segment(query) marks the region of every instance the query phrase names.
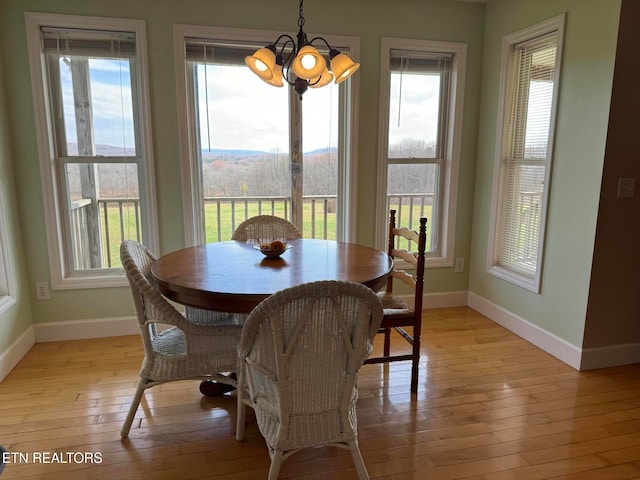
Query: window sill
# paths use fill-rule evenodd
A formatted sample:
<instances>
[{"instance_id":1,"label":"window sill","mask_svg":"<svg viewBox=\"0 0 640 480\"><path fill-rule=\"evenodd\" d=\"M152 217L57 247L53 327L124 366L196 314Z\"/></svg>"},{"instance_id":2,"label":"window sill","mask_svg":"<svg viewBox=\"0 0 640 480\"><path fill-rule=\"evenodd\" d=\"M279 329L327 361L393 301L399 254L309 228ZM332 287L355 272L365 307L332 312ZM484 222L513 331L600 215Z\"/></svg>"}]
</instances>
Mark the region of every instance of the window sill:
<instances>
[{"instance_id":1,"label":"window sill","mask_svg":"<svg viewBox=\"0 0 640 480\"><path fill-rule=\"evenodd\" d=\"M0 314L4 312L9 309L12 305L16 303L16 301L14 297L10 295L8 295L0 297Z\"/></svg>"},{"instance_id":2,"label":"window sill","mask_svg":"<svg viewBox=\"0 0 640 480\"><path fill-rule=\"evenodd\" d=\"M494 266L488 269L489 274L494 276L530 291L539 294L540 292L539 288L540 284L539 278L527 276L506 268L498 266Z\"/></svg>"},{"instance_id":3,"label":"window sill","mask_svg":"<svg viewBox=\"0 0 640 480\"><path fill-rule=\"evenodd\" d=\"M52 290L76 290L100 288L121 287L128 287L129 285L123 270L113 274L97 275L80 275L78 274L66 277L60 280L52 282Z\"/></svg>"},{"instance_id":4,"label":"window sill","mask_svg":"<svg viewBox=\"0 0 640 480\"><path fill-rule=\"evenodd\" d=\"M449 259L442 257L425 257L425 269L436 268L449 268L453 267L453 262ZM394 262L394 267L404 270L410 270L416 268L411 264L403 260L398 260Z\"/></svg>"}]
</instances>

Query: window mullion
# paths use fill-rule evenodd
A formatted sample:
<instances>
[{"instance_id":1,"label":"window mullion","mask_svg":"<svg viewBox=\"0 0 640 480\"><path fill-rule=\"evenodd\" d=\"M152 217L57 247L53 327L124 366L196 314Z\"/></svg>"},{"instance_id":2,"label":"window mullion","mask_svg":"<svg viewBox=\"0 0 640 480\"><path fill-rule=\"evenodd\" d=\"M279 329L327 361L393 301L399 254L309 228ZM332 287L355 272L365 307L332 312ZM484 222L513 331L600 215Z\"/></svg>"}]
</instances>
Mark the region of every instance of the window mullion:
<instances>
[{"instance_id":1,"label":"window mullion","mask_svg":"<svg viewBox=\"0 0 640 480\"><path fill-rule=\"evenodd\" d=\"M405 158L393 157L387 159L387 163L392 164L438 164L442 162L441 158L421 158L409 157Z\"/></svg>"}]
</instances>

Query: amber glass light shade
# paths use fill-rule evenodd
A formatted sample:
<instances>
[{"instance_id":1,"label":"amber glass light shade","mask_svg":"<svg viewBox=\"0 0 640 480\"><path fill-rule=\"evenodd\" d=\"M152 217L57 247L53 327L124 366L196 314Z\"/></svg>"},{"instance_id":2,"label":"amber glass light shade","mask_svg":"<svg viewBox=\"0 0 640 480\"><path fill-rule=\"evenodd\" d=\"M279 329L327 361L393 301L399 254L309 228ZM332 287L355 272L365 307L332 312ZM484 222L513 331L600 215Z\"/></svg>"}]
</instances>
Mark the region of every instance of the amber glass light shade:
<instances>
[{"instance_id":1,"label":"amber glass light shade","mask_svg":"<svg viewBox=\"0 0 640 480\"><path fill-rule=\"evenodd\" d=\"M282 64L279 64L277 62L274 68L274 73L273 77L269 80L266 82L269 84L276 87L283 87L284 84L283 79L283 68Z\"/></svg>"},{"instance_id":2,"label":"amber glass light shade","mask_svg":"<svg viewBox=\"0 0 640 480\"><path fill-rule=\"evenodd\" d=\"M337 84L341 83L347 79L357 71L360 65L352 60L346 55L339 52L331 56L330 65L331 63L331 70L335 78L335 83Z\"/></svg>"},{"instance_id":3,"label":"amber glass light shade","mask_svg":"<svg viewBox=\"0 0 640 480\"><path fill-rule=\"evenodd\" d=\"M310 45L306 45L300 49L291 66L294 73L297 77L309 80L320 77L326 68L326 62L324 58L317 50L316 48Z\"/></svg>"},{"instance_id":4,"label":"amber glass light shade","mask_svg":"<svg viewBox=\"0 0 640 480\"><path fill-rule=\"evenodd\" d=\"M325 68L322 74L319 78L311 79L309 83L309 88L319 88L324 86L330 83L334 78L333 74L325 66Z\"/></svg>"},{"instance_id":5,"label":"amber glass light shade","mask_svg":"<svg viewBox=\"0 0 640 480\"><path fill-rule=\"evenodd\" d=\"M245 64L257 75L263 80L267 82L273 78L275 71L276 62L275 47L268 46L257 50L253 55L245 57Z\"/></svg>"}]
</instances>

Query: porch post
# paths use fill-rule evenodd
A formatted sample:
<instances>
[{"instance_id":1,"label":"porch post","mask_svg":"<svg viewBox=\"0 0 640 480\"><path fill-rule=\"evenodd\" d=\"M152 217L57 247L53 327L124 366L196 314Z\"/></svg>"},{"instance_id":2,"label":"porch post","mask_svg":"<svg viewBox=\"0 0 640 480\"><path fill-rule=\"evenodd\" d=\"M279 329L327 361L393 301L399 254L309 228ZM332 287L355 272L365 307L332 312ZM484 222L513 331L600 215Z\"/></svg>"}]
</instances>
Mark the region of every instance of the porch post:
<instances>
[{"instance_id":1,"label":"porch post","mask_svg":"<svg viewBox=\"0 0 640 480\"><path fill-rule=\"evenodd\" d=\"M291 114L290 117L290 144L291 166L291 221L302 233L303 229L303 162L302 127L302 101L300 97L294 89L290 89Z\"/></svg>"},{"instance_id":2,"label":"porch post","mask_svg":"<svg viewBox=\"0 0 640 480\"><path fill-rule=\"evenodd\" d=\"M70 62L74 99L74 107L77 138L78 156L90 157L95 156L96 152L93 126L92 121L92 109L88 59L71 56ZM81 163L79 167L82 198L91 200L91 204L86 207L86 237L88 241L89 268L102 268L101 240L100 235L100 221L98 201L98 187L95 163ZM76 268L83 268L87 265L77 265ZM75 239L82 238L75 234Z\"/></svg>"}]
</instances>

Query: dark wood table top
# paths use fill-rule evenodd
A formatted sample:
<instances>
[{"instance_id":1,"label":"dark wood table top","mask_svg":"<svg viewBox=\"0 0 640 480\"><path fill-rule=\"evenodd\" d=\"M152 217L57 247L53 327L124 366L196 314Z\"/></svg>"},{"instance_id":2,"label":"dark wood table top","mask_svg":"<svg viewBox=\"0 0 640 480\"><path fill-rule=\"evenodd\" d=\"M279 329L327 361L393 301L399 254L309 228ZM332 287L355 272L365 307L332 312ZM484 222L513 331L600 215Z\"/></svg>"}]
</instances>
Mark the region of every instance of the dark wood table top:
<instances>
[{"instance_id":1,"label":"dark wood table top","mask_svg":"<svg viewBox=\"0 0 640 480\"><path fill-rule=\"evenodd\" d=\"M295 239L288 242L291 246L279 259L268 259L251 244L235 241L220 242L182 249L162 256L151 265L152 280L161 293L175 302L196 307L227 312L248 313L261 301L277 291L303 283L322 280L340 280L361 283L376 291L382 288L393 264L387 254L373 248L355 244L315 239Z\"/></svg>"}]
</instances>

